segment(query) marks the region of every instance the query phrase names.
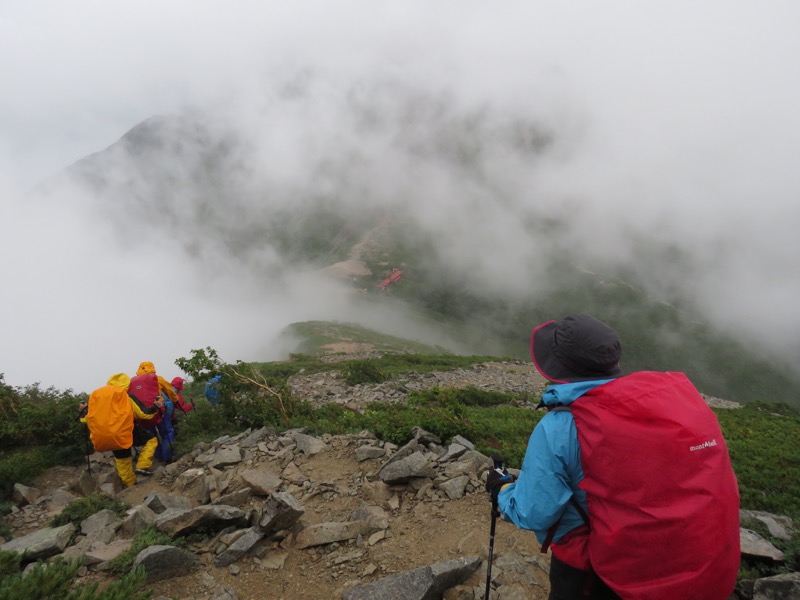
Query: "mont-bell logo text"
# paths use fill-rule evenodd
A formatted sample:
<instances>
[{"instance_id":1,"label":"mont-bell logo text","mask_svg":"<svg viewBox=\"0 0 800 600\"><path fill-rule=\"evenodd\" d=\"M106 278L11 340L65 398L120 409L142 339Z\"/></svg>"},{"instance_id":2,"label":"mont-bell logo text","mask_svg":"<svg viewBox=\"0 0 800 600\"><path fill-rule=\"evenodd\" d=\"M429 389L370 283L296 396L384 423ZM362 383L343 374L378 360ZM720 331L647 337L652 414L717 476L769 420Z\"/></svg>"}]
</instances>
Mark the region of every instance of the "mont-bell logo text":
<instances>
[{"instance_id":1,"label":"mont-bell logo text","mask_svg":"<svg viewBox=\"0 0 800 600\"><path fill-rule=\"evenodd\" d=\"M703 449L716 446L717 444L716 439L712 439L704 442L698 445L690 446L690 451L692 452Z\"/></svg>"}]
</instances>

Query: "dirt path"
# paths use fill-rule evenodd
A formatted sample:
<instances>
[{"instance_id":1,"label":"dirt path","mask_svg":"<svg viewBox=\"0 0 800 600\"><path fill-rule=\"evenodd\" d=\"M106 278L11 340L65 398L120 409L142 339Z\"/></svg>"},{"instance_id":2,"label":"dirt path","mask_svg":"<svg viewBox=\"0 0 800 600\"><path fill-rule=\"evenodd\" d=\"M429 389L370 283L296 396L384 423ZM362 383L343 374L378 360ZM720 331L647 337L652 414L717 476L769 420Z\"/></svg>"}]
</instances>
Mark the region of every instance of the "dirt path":
<instances>
[{"instance_id":1,"label":"dirt path","mask_svg":"<svg viewBox=\"0 0 800 600\"><path fill-rule=\"evenodd\" d=\"M294 548L291 538L269 543L262 557L245 557L231 568L213 566L213 551L197 553L202 564L200 571L174 577L151 587L154 593L176 598L197 600L208 598L221 586L235 591L237 600L263 600L338 599L347 588L378 579L389 574L403 572L445 560L471 555L486 557L491 519L489 502L482 489L457 500L417 501L413 490L399 493L399 508L388 510L390 524L385 538L371 545L365 539L300 550ZM355 446L334 443L329 443L330 448L305 460L296 460L300 469L315 481L323 481L336 491L303 501L305 525L334 520L348 520L354 511L365 502L365 493L358 488L367 472L374 472L380 466L378 459L358 463L355 458ZM537 555L538 551L533 534L519 530L504 521L497 524L495 552L498 558L509 552ZM133 488L127 496L130 502L159 487L151 483L141 489ZM542 570L540 585L531 587L531 599L545 598L544 587L546 576ZM467 583L468 587L481 586L485 580L485 570L479 570Z\"/></svg>"}]
</instances>

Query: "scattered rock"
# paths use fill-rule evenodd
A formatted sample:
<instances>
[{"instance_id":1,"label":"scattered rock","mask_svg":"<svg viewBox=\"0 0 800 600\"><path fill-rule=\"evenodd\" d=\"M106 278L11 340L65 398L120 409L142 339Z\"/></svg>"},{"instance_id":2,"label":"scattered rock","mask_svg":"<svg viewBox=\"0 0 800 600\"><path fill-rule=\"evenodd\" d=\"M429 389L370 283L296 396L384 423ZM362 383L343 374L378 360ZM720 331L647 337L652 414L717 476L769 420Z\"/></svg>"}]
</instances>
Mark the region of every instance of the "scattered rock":
<instances>
[{"instance_id":1,"label":"scattered rock","mask_svg":"<svg viewBox=\"0 0 800 600\"><path fill-rule=\"evenodd\" d=\"M250 550L264 537L264 533L255 528L250 528L234 542L220 554L215 557L214 562L215 566L226 566L238 560Z\"/></svg>"},{"instance_id":2,"label":"scattered rock","mask_svg":"<svg viewBox=\"0 0 800 600\"><path fill-rule=\"evenodd\" d=\"M446 561L402 573L387 576L374 582L347 590L343 596L343 600L393 600L401 598L405 600L431 600L441 597L445 590L460 584L467 580L480 566L482 560L478 557L471 556Z\"/></svg>"},{"instance_id":3,"label":"scattered rock","mask_svg":"<svg viewBox=\"0 0 800 600\"><path fill-rule=\"evenodd\" d=\"M66 547L76 527L70 523L56 528L45 528L7 542L0 546L0 550L11 552L16 552L22 555L24 561L31 561L49 557L61 553Z\"/></svg>"},{"instance_id":4,"label":"scattered rock","mask_svg":"<svg viewBox=\"0 0 800 600\"><path fill-rule=\"evenodd\" d=\"M37 488L29 487L19 483L15 483L13 490L13 500L19 508L28 504L32 504L41 496L41 492Z\"/></svg>"},{"instance_id":5,"label":"scattered rock","mask_svg":"<svg viewBox=\"0 0 800 600\"><path fill-rule=\"evenodd\" d=\"M298 501L290 494L283 492L279 492L271 495L262 506L258 521L258 528L266 535L282 530L288 530L303 516L304 510Z\"/></svg>"},{"instance_id":6,"label":"scattered rock","mask_svg":"<svg viewBox=\"0 0 800 600\"><path fill-rule=\"evenodd\" d=\"M279 475L262 468L260 469L247 469L240 472L239 476L245 484L251 488L254 494L268 496L272 493L278 490L283 483L283 481Z\"/></svg>"},{"instance_id":7,"label":"scattered rock","mask_svg":"<svg viewBox=\"0 0 800 600\"><path fill-rule=\"evenodd\" d=\"M347 522L327 522L308 526L299 533L296 540L296 547L300 549L347 540L355 539L358 535L368 535L371 526L365 521L349 521Z\"/></svg>"},{"instance_id":8,"label":"scattered rock","mask_svg":"<svg viewBox=\"0 0 800 600\"><path fill-rule=\"evenodd\" d=\"M769 559L776 561L780 561L784 560L784 554L771 543L760 536L755 532L744 528L740 528L740 537L741 551L742 555L748 556L756 558Z\"/></svg>"},{"instance_id":9,"label":"scattered rock","mask_svg":"<svg viewBox=\"0 0 800 600\"><path fill-rule=\"evenodd\" d=\"M199 506L192 509L169 509L156 517L153 524L159 530L173 537L187 535L201 528L211 531L219 531L229 526L242 527L248 524L247 515L241 509L223 505L212 505L208 506Z\"/></svg>"},{"instance_id":10,"label":"scattered rock","mask_svg":"<svg viewBox=\"0 0 800 600\"><path fill-rule=\"evenodd\" d=\"M185 573L191 570L199 563L192 553L177 547L165 545L155 545L142 550L136 557L133 564L133 570L140 567L144 568L146 580L149 583L173 576L175 572Z\"/></svg>"}]
</instances>

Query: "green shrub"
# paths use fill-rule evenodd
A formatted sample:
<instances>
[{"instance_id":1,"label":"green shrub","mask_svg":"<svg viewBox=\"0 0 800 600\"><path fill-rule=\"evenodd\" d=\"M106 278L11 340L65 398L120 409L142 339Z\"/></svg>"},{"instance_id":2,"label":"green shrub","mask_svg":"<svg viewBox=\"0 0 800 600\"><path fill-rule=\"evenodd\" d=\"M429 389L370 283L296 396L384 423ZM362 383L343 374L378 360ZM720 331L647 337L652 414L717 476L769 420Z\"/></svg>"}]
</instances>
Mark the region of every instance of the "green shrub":
<instances>
[{"instance_id":1,"label":"green shrub","mask_svg":"<svg viewBox=\"0 0 800 600\"><path fill-rule=\"evenodd\" d=\"M133 573L128 573L119 579L113 581L100 591L98 583L86 585L74 582L79 563L57 559L51 563L39 562L24 577L19 570L12 573L0 572L0 599L9 600L149 600L151 593L142 589L144 582L144 573L140 570ZM3 556L0 560L4 564L14 561Z\"/></svg>"},{"instance_id":2,"label":"green shrub","mask_svg":"<svg viewBox=\"0 0 800 600\"><path fill-rule=\"evenodd\" d=\"M19 553L0 550L0 580L4 579L7 576L11 575L20 571L21 565L21 556Z\"/></svg>"},{"instance_id":3,"label":"green shrub","mask_svg":"<svg viewBox=\"0 0 800 600\"><path fill-rule=\"evenodd\" d=\"M0 496L9 497L15 483L29 483L48 467L61 464L75 464L85 458L87 435L85 426L77 420L77 408L80 401L86 399L86 394L75 394L70 390L59 392L53 388L43 389L37 384L21 388L6 385L0 373Z\"/></svg>"},{"instance_id":4,"label":"green shrub","mask_svg":"<svg viewBox=\"0 0 800 600\"><path fill-rule=\"evenodd\" d=\"M236 434L242 429L226 416L221 408L215 408L204 399L194 400L194 409L185 415L181 414L176 429L176 435L172 445L176 456L180 456L190 451L196 443L203 441L210 441L227 434Z\"/></svg>"},{"instance_id":5,"label":"green shrub","mask_svg":"<svg viewBox=\"0 0 800 600\"><path fill-rule=\"evenodd\" d=\"M71 523L79 527L81 522L90 516L104 509L109 509L119 516L123 516L130 506L120 500L112 499L101 493L95 493L86 497L77 499L72 501L64 507L60 513L52 521L52 526L59 526Z\"/></svg>"},{"instance_id":6,"label":"green shrub","mask_svg":"<svg viewBox=\"0 0 800 600\"><path fill-rule=\"evenodd\" d=\"M55 464L46 447L34 447L8 452L0 452L0 494L7 499L11 497L15 483L29 483L49 467Z\"/></svg>"},{"instance_id":7,"label":"green shrub","mask_svg":"<svg viewBox=\"0 0 800 600\"><path fill-rule=\"evenodd\" d=\"M374 361L370 360L355 360L353 361L347 361L346 365L343 371L345 381L352 386L360 384L379 383L384 381L388 378L380 369Z\"/></svg>"}]
</instances>

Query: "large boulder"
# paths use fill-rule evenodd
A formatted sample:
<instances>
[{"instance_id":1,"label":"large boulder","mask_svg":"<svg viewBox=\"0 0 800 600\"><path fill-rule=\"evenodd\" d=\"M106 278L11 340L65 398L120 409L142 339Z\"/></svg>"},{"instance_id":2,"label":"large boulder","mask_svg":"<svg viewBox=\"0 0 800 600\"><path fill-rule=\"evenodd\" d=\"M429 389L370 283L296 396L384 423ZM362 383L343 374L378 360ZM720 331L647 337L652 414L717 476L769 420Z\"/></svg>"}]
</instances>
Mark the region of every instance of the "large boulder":
<instances>
[{"instance_id":1,"label":"large boulder","mask_svg":"<svg viewBox=\"0 0 800 600\"><path fill-rule=\"evenodd\" d=\"M248 515L240 509L224 505L205 505L189 509L169 509L156 517L153 524L159 530L173 537L187 535L201 528L213 531L219 531L230 526L240 528L248 525Z\"/></svg>"},{"instance_id":2,"label":"large boulder","mask_svg":"<svg viewBox=\"0 0 800 600\"><path fill-rule=\"evenodd\" d=\"M133 570L140 568L144 569L146 581L149 583L173 576L177 573L185 574L197 565L197 559L192 553L177 547L165 545L155 545L144 549L136 557L133 564Z\"/></svg>"},{"instance_id":3,"label":"large boulder","mask_svg":"<svg viewBox=\"0 0 800 600\"><path fill-rule=\"evenodd\" d=\"M49 557L61 553L66 547L76 527L70 523L56 528L45 528L12 540L0 546L0 550L19 553L23 556L23 560L30 561Z\"/></svg>"},{"instance_id":4,"label":"large boulder","mask_svg":"<svg viewBox=\"0 0 800 600\"><path fill-rule=\"evenodd\" d=\"M438 563L402 573L390 575L374 582L347 590L343 595L342 600L439 600L445 591L464 582L477 570L481 563L481 558L474 556L467 556Z\"/></svg>"}]
</instances>

